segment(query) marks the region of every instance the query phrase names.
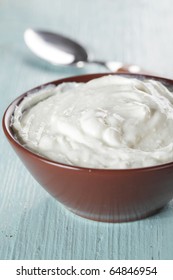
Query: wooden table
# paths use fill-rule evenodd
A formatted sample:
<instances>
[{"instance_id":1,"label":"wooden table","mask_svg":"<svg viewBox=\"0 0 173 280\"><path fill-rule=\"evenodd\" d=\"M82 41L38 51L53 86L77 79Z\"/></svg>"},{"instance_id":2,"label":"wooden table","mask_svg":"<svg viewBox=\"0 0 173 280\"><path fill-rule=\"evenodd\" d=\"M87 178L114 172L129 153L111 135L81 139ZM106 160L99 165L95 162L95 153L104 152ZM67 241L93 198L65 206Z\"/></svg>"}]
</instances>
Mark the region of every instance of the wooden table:
<instances>
[{"instance_id":1,"label":"wooden table","mask_svg":"<svg viewBox=\"0 0 173 280\"><path fill-rule=\"evenodd\" d=\"M0 0L0 113L2 118L4 110L13 99L34 86L63 77L94 72L102 72L106 70L96 65L88 66L84 69L79 69L67 67L51 67L32 55L26 47L23 40L23 33L26 28L33 27L56 31L73 38L84 44L96 59L117 60L129 63L134 63L160 75L173 78L173 8L171 0L158 1L142 0L135 1L129 0L93 0L43 0L32 0L28 1L18 0ZM137 222L118 224L111 224L88 221L72 214L46 193L30 175L9 145L1 129L0 134L0 151L1 155L0 164L0 259L173 259L173 202L166 206L159 214Z\"/></svg>"}]
</instances>

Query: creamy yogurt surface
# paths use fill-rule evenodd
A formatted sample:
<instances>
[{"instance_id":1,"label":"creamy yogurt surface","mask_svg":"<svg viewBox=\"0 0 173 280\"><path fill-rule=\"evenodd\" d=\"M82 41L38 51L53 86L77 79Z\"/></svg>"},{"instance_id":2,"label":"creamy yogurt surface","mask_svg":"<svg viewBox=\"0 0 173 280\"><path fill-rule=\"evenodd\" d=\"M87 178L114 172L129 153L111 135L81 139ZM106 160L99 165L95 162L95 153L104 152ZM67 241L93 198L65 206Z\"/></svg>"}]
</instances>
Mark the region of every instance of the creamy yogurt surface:
<instances>
[{"instance_id":1,"label":"creamy yogurt surface","mask_svg":"<svg viewBox=\"0 0 173 280\"><path fill-rule=\"evenodd\" d=\"M12 121L12 127L19 141L26 147L36 153L44 157L58 162L81 167L111 169L125 169L152 166L173 161L173 95L164 85L157 81L151 80L141 80L110 75L88 81L88 83L64 83L58 86L51 85L46 87L34 94L30 94L16 107Z\"/></svg>"}]
</instances>

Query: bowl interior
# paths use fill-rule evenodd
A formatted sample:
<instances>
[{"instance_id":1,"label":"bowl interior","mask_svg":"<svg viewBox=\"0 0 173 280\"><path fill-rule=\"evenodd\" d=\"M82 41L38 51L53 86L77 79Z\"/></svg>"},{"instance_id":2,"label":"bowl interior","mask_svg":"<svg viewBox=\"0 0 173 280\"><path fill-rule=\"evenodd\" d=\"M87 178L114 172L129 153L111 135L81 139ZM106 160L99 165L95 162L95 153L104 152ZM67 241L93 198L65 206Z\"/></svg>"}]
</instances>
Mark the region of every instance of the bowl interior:
<instances>
[{"instance_id":1,"label":"bowl interior","mask_svg":"<svg viewBox=\"0 0 173 280\"><path fill-rule=\"evenodd\" d=\"M18 140L15 136L15 135L11 127L11 120L15 109L17 105L19 105L22 100L29 94L34 94L43 88L49 85L58 85L62 83L71 82L80 82L84 83L96 78L98 78L107 75L118 75L129 78L136 78L142 80L148 79L155 80L160 82L164 85L171 91L173 91L173 80L155 76L143 74L121 73L95 73L97 74L92 74L70 77L53 81L50 82L42 85L40 85L28 91L21 95L17 98L9 105L4 114L3 119L3 129L5 134L9 141L13 143L13 145L16 145L22 149L23 149L32 156L34 157L38 157L43 160L53 164L67 168L81 170L85 171L86 170L91 170L101 172L99 171L106 172L118 170L116 171L121 172L131 172L134 170L141 170L156 169L163 168L167 166L173 165L173 163L172 162L154 166L126 169L103 169L89 168L74 166L66 164L60 163L54 161L41 156L24 147Z\"/></svg>"}]
</instances>

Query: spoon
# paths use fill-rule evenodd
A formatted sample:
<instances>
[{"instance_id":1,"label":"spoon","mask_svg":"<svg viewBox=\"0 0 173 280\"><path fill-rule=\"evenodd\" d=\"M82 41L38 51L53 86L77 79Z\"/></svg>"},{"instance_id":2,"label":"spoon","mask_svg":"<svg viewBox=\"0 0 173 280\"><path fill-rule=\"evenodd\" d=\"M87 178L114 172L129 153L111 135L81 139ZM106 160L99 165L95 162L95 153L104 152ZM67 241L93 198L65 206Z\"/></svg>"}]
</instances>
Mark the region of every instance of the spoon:
<instances>
[{"instance_id":1,"label":"spoon","mask_svg":"<svg viewBox=\"0 0 173 280\"><path fill-rule=\"evenodd\" d=\"M78 67L82 67L88 63L92 63L97 64L103 66L112 72L117 72L117 71L121 72L140 73L144 73L140 67L136 65L130 64L124 64L120 62L114 61L105 62L105 61L94 60L90 60L87 52L84 47L80 45L76 42L70 39L59 34L54 33L40 30L27 29L24 34L24 38L25 42L28 47L34 54L50 63L54 65L75 65Z\"/></svg>"}]
</instances>

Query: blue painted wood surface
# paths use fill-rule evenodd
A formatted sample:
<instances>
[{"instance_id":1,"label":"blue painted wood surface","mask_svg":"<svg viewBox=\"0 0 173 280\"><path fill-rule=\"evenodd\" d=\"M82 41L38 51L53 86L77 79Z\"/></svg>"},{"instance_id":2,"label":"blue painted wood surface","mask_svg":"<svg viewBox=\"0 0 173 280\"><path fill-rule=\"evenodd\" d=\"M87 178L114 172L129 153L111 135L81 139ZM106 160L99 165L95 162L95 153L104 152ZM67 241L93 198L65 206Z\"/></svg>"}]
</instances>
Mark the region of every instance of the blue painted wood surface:
<instances>
[{"instance_id":1,"label":"blue painted wood surface","mask_svg":"<svg viewBox=\"0 0 173 280\"><path fill-rule=\"evenodd\" d=\"M0 0L0 113L1 119L5 109L10 102L20 94L37 85L63 77L94 72L102 72L106 70L94 65L88 66L84 69L80 69L60 67L51 67L34 57L27 49L23 41L23 33L26 28L33 27L56 31L82 42L97 59L117 60L125 62L138 64L149 70L173 79L173 34L172 30L173 22L173 8L171 0L160 1L156 0L141 0L137 1L127 0L94 0L36 0L25 1L21 0ZM27 171L8 144L1 129L0 136L0 259L173 259L173 202L169 203L160 213L147 219L131 223L117 224L98 223L86 220L71 214L40 187Z\"/></svg>"}]
</instances>

